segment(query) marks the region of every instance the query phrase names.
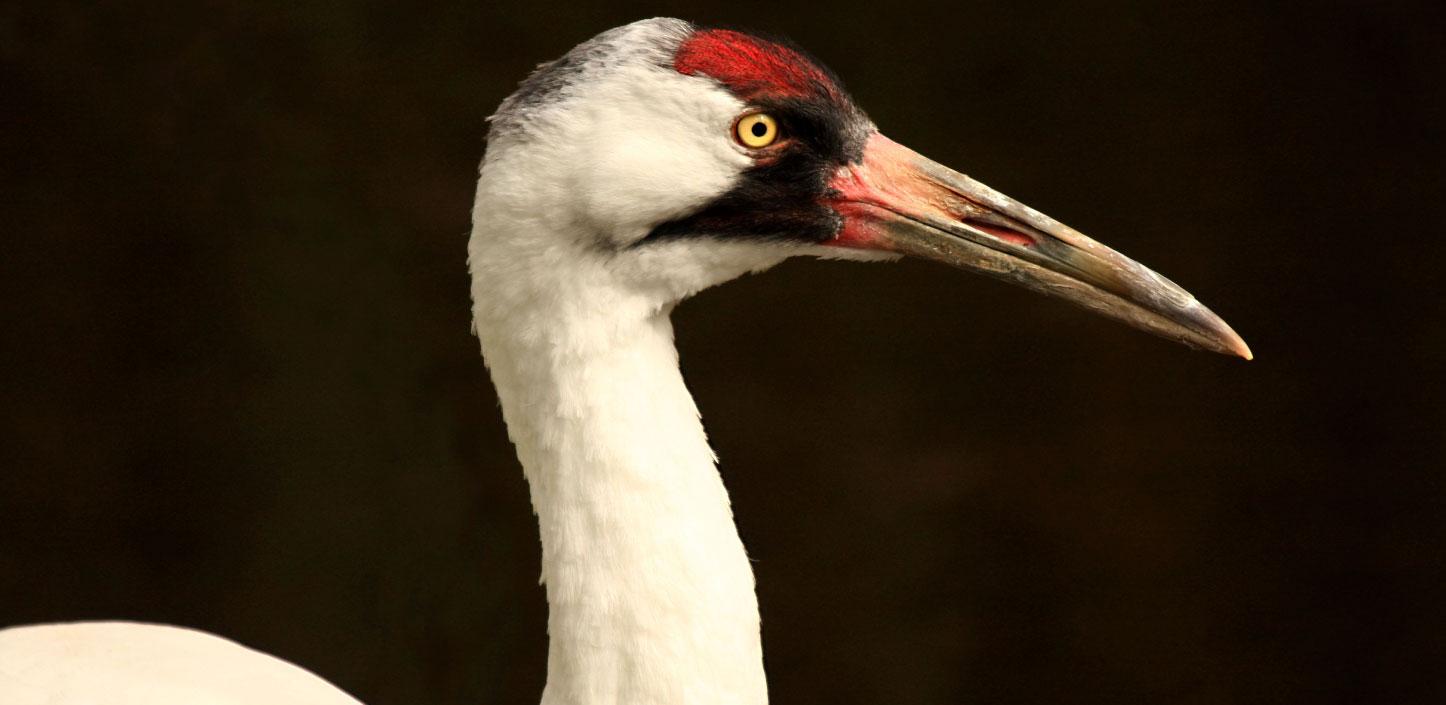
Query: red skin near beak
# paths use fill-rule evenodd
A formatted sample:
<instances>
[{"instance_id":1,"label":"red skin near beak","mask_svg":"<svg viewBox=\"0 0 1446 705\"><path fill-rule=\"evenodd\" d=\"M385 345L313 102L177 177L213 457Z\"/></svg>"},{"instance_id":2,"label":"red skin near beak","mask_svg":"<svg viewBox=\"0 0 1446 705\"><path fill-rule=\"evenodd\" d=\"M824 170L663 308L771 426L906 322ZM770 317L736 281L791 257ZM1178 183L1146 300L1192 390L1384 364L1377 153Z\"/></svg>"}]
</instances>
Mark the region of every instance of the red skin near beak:
<instances>
[{"instance_id":1,"label":"red skin near beak","mask_svg":"<svg viewBox=\"0 0 1446 705\"><path fill-rule=\"evenodd\" d=\"M1037 243L1029 235L1004 227L975 222L972 218L986 211L959 197L919 171L915 164L918 154L879 133L873 133L868 140L861 163L844 167L829 184L837 194L831 205L846 219L844 226L829 245L867 249L886 249L883 225L896 213L939 218L957 221L970 219L970 225L1004 241L1023 247L1032 247Z\"/></svg>"},{"instance_id":2,"label":"red skin near beak","mask_svg":"<svg viewBox=\"0 0 1446 705\"><path fill-rule=\"evenodd\" d=\"M863 249L887 249L880 217L891 212L890 205L908 204L920 210L931 209L942 217L954 216L928 195L934 187L922 177L912 165L912 151L878 133L874 133L867 141L863 159L840 170L829 185L837 195L831 204L844 219L844 225L830 245Z\"/></svg>"}]
</instances>

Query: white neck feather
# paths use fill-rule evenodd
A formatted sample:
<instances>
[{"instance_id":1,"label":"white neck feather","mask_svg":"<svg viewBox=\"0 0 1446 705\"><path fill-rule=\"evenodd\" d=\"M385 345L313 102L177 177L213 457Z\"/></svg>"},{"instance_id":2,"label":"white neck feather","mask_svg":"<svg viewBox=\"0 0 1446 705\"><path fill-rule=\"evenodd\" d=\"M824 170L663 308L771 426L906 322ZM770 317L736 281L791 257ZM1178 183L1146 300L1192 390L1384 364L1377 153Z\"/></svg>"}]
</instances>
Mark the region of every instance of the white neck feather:
<instances>
[{"instance_id":1,"label":"white neck feather","mask_svg":"<svg viewBox=\"0 0 1446 705\"><path fill-rule=\"evenodd\" d=\"M527 345L505 335L483 335L484 350L531 490L543 545L543 576L549 604L550 654L544 705L628 705L694 703L766 703L753 576L695 406L682 381L666 312L626 309L578 311L568 321L549 316L546 332Z\"/></svg>"},{"instance_id":2,"label":"white neck feather","mask_svg":"<svg viewBox=\"0 0 1446 705\"><path fill-rule=\"evenodd\" d=\"M550 653L544 705L676 705L680 703L762 705L767 701L753 576L695 404L682 381L668 313L672 303L660 300L655 287L609 286L602 259L591 264L569 255L518 273L519 258L498 256L484 234L474 232L472 258L477 332L530 487L543 547L543 576L549 604ZM734 273L762 265L757 254L742 255Z\"/></svg>"}]
</instances>

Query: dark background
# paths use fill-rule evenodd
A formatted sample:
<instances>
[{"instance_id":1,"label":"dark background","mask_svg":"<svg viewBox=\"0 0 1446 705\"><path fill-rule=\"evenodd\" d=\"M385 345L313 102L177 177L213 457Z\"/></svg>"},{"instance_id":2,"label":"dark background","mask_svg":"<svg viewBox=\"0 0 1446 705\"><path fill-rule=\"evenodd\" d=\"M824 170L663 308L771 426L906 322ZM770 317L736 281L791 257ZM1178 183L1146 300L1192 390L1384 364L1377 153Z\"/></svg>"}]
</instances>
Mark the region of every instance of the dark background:
<instances>
[{"instance_id":1,"label":"dark background","mask_svg":"<svg viewBox=\"0 0 1446 705\"><path fill-rule=\"evenodd\" d=\"M0 21L0 624L87 618L149 619L210 629L307 666L370 703L536 703L545 675L545 615L535 523L470 327L464 243L487 114L532 67L607 27L661 13L788 34L832 66L890 136L1010 193L1171 276L1231 322L1258 354L1251 364L1189 351L1026 292L933 265L794 262L702 295L676 312L682 358L712 435L758 575L771 694L776 703L1446 703L1446 588L1443 241L1443 22L1423 3L873 2L869 4L464 2L3 3Z\"/></svg>"}]
</instances>

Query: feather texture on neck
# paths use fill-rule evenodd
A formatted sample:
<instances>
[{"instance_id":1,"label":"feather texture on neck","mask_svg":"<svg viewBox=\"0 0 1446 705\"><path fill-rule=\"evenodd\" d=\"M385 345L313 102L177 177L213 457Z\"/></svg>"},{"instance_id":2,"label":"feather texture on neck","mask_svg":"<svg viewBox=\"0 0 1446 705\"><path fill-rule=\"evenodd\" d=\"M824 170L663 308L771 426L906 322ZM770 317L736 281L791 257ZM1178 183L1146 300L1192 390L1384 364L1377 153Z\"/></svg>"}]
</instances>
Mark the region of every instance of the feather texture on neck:
<instances>
[{"instance_id":1,"label":"feather texture on neck","mask_svg":"<svg viewBox=\"0 0 1446 705\"><path fill-rule=\"evenodd\" d=\"M544 705L674 705L678 704L763 705L767 700L752 572L694 402L682 379L668 314L677 299L720 280L772 264L784 255L756 247L668 243L622 258L578 245L530 249L524 230L543 227L537 220L510 220L489 202L482 188L470 248L476 330L531 491L543 548L543 576L549 604L550 652ZM639 272L673 272L663 280Z\"/></svg>"}]
</instances>

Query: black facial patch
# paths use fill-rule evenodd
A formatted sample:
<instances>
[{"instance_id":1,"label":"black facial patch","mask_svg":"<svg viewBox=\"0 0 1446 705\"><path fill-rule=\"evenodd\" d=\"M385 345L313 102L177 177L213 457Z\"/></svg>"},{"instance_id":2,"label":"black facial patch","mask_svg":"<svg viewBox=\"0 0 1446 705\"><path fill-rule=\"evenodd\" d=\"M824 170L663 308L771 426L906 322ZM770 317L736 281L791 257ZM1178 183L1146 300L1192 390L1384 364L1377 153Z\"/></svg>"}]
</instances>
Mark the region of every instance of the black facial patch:
<instances>
[{"instance_id":1,"label":"black facial patch","mask_svg":"<svg viewBox=\"0 0 1446 705\"><path fill-rule=\"evenodd\" d=\"M842 218L822 201L829 195L828 183L840 166L860 160L871 124L856 107L821 96L804 98L763 99L752 101L751 106L768 113L778 122L780 146L770 149L743 173L736 186L691 215L658 225L639 244L671 238L695 236L799 241L816 244L832 238L842 225Z\"/></svg>"}]
</instances>

